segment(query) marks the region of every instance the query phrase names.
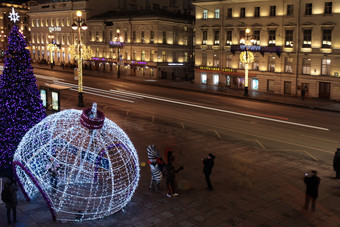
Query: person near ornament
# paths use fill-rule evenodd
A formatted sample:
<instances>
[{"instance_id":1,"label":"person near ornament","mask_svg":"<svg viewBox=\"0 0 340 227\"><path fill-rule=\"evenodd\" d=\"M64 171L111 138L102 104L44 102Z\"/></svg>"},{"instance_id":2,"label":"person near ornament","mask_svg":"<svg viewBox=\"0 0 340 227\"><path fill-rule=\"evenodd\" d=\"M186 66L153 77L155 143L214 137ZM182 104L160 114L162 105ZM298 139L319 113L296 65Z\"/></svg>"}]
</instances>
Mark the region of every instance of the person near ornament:
<instances>
[{"instance_id":1,"label":"person near ornament","mask_svg":"<svg viewBox=\"0 0 340 227\"><path fill-rule=\"evenodd\" d=\"M182 166L176 170L173 164L175 158L172 151L168 151L167 154L167 163L163 169L163 173L164 175L167 192L166 196L169 197L173 197L178 196L178 193L176 192L177 186L176 179L176 175L179 171L183 170L183 167Z\"/></svg>"},{"instance_id":2,"label":"person near ornament","mask_svg":"<svg viewBox=\"0 0 340 227\"><path fill-rule=\"evenodd\" d=\"M334 178L339 179L340 179L340 148L337 148L337 150L334 155L333 164L333 168L336 173L336 177Z\"/></svg>"},{"instance_id":3,"label":"person near ornament","mask_svg":"<svg viewBox=\"0 0 340 227\"><path fill-rule=\"evenodd\" d=\"M52 192L55 193L56 188L57 190L58 178L58 172L60 168L60 164L59 163L55 158L55 156L51 156L50 161L51 162L47 164L46 169L50 172L51 178L51 182Z\"/></svg>"},{"instance_id":4,"label":"person near ornament","mask_svg":"<svg viewBox=\"0 0 340 227\"><path fill-rule=\"evenodd\" d=\"M13 222L16 223L16 207L18 202L17 201L17 195L16 191L18 191L18 187L14 179L12 178L10 179L6 179L4 186L4 188L1 194L1 195L3 202L5 202L7 210L7 216L8 224L11 224L10 213L12 209L13 212Z\"/></svg>"},{"instance_id":5,"label":"person near ornament","mask_svg":"<svg viewBox=\"0 0 340 227\"><path fill-rule=\"evenodd\" d=\"M155 191L158 192L160 191L160 185L162 178L162 171L165 164L165 163L155 148L155 145L149 145L147 148L148 159L148 163L150 167L151 173L151 180L149 188L152 191L155 185Z\"/></svg>"}]
</instances>

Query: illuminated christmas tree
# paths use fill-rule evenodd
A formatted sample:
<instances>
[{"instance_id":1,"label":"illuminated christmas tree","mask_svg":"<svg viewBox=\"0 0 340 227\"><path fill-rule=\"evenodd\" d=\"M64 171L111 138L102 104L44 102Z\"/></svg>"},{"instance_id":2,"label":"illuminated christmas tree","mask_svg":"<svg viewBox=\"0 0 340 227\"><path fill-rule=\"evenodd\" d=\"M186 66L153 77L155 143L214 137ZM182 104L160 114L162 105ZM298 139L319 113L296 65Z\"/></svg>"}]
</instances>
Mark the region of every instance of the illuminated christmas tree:
<instances>
[{"instance_id":1,"label":"illuminated christmas tree","mask_svg":"<svg viewBox=\"0 0 340 227\"><path fill-rule=\"evenodd\" d=\"M14 26L8 38L9 42L9 46L5 53L4 65L4 69L0 79L0 162L0 167L5 168L9 167L11 165L16 148L27 131L39 122L45 117L45 111L40 96L36 81L30 61L30 53L27 47L23 34L21 34L17 26Z\"/></svg>"}]
</instances>

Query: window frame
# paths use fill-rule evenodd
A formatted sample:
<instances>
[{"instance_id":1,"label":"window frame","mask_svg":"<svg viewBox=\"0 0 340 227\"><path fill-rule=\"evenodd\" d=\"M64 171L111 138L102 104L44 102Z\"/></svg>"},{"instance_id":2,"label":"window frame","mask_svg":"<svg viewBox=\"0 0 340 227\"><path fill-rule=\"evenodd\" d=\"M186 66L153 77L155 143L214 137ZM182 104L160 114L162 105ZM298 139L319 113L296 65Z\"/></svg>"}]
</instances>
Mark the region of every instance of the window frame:
<instances>
[{"instance_id":1,"label":"window frame","mask_svg":"<svg viewBox=\"0 0 340 227\"><path fill-rule=\"evenodd\" d=\"M306 3L305 6L305 16L309 16L312 15L313 5L312 3Z\"/></svg>"},{"instance_id":2,"label":"window frame","mask_svg":"<svg viewBox=\"0 0 340 227\"><path fill-rule=\"evenodd\" d=\"M271 7L270 5L270 12L269 16L271 17L275 17L276 15L276 5L272 5Z\"/></svg>"}]
</instances>

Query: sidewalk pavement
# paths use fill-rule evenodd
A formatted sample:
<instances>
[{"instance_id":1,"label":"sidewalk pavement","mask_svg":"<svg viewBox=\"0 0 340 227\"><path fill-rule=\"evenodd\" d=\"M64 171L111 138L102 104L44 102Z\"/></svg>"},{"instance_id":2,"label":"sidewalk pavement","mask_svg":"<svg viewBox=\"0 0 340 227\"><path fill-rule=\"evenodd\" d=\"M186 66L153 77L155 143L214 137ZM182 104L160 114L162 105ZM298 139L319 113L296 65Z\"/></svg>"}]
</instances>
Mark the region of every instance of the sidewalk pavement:
<instances>
[{"instance_id":1,"label":"sidewalk pavement","mask_svg":"<svg viewBox=\"0 0 340 227\"><path fill-rule=\"evenodd\" d=\"M53 222L46 204L39 195L30 202L25 201L20 193L17 209L17 226L163 226L180 226L184 227L195 226L243 226L247 227L258 226L315 226L340 227L340 181L333 178L335 174L330 163L323 164L307 158L301 159L284 155L278 152L274 153L219 139L208 134L157 123L147 119L130 114L123 115L112 105L103 110L107 118L111 119L126 132L138 151L140 162L147 162L146 146L154 143L161 154L168 145L175 151L175 167L184 166L184 170L177 175L179 197L167 198L164 185L160 193L149 190L150 170L148 166L141 167L141 178L135 194L124 210L99 220L70 223ZM304 173L313 169L317 170L321 179L321 183L315 212L303 210L305 187L303 181ZM207 191L204 176L202 172L202 160L210 151L216 155L215 164L211 177L215 191ZM74 108L77 97L69 96L62 103L64 109ZM7 226L6 214L4 205L0 203L0 226ZM104 103L98 102L99 109L103 108ZM91 103L95 101L88 98L87 102Z\"/></svg>"},{"instance_id":2,"label":"sidewalk pavement","mask_svg":"<svg viewBox=\"0 0 340 227\"><path fill-rule=\"evenodd\" d=\"M233 89L224 87L205 85L199 84L195 84L191 81L172 80L164 79L154 79L145 77L141 77L125 76L123 74L119 80L126 80L137 83L142 83L150 85L169 87L181 89L194 90L194 91L210 93L227 96L234 97L250 99L268 102L272 102L302 107L331 111L340 112L340 100L335 101L331 100L315 98L311 98L305 97L303 101L301 97L286 95L282 95L271 93L267 93L249 90L249 96L245 97L243 89ZM83 72L85 76L102 77L117 79L117 75L113 75L112 73L92 71L88 70L84 70ZM52 70L61 71L66 71L73 74L74 73L73 69L64 69L59 66L55 66ZM34 68L47 69L51 70L50 66L44 65L40 65L34 64L33 66Z\"/></svg>"}]
</instances>

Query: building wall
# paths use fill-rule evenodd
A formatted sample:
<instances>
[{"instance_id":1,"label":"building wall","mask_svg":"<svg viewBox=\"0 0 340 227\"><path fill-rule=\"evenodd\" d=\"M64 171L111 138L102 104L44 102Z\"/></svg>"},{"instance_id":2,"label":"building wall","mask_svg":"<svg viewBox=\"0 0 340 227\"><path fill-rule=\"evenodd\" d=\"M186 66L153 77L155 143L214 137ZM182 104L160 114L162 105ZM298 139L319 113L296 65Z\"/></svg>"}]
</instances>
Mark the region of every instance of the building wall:
<instances>
[{"instance_id":1,"label":"building wall","mask_svg":"<svg viewBox=\"0 0 340 227\"><path fill-rule=\"evenodd\" d=\"M253 52L259 66L257 70L251 67L249 72L255 75L259 82L258 92L273 92L277 94L296 95L300 95L302 84L307 84L309 97L320 97L320 86L324 83L330 83L330 99L339 100L340 96L338 87L340 80L339 76L340 68L340 42L337 38L340 34L340 27L337 22L340 18L340 1L318 0L303 0L299 1L291 0L269 0L263 1L245 0L237 2L228 0L223 2L195 1L196 11L195 35L196 39L195 46L195 66L218 66L222 68L231 68L242 74L244 70L240 64L239 58L241 51L233 51L232 45L239 46L241 37L240 32L250 27L249 37L246 44L253 45L250 41L255 31L260 31L259 46L266 47L270 45L269 34L271 30L275 31L275 47L280 47L280 54L267 52L261 53ZM331 30L331 46L327 47L322 46L324 40L323 36L324 30ZM305 30L311 30L310 47L303 47L306 40L304 35ZM286 30L293 30L291 46L287 45ZM330 62L328 73L322 73L322 62ZM332 13L325 13L325 3L332 3ZM196 70L195 77L195 83L201 83L201 72ZM274 91L268 91L268 80L274 80ZM290 94L284 88L285 82L291 82L291 90ZM312 5L311 15L306 15L306 7L311 3ZM231 41L227 44L227 31L232 31ZM288 5L293 7L293 15L287 15ZM215 43L215 31L219 31L219 44ZM255 6L260 8L260 15L255 18ZM270 59L275 65L273 72L269 68ZM271 7L275 6L275 15L270 15ZM310 65L310 72L304 72L306 65ZM214 17L217 9L220 11L219 18ZM236 75L240 80L244 79L244 75ZM229 86L225 83L220 82L218 86ZM207 39L203 40L204 32L207 32ZM227 15L230 8L232 10L231 17ZM245 8L244 15L241 15L241 8ZM251 84L249 79L249 89L252 90ZM226 76L220 73L221 78ZM207 74L213 75L213 71ZM243 89L243 85L237 87Z\"/></svg>"}]
</instances>

